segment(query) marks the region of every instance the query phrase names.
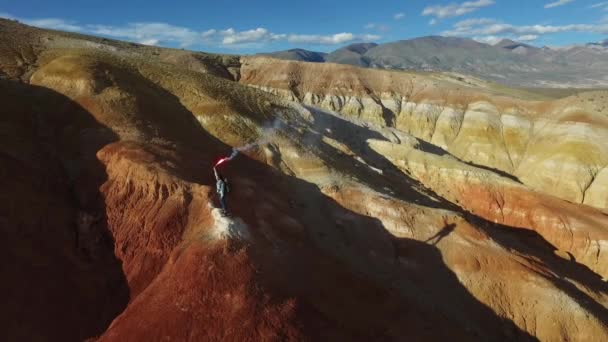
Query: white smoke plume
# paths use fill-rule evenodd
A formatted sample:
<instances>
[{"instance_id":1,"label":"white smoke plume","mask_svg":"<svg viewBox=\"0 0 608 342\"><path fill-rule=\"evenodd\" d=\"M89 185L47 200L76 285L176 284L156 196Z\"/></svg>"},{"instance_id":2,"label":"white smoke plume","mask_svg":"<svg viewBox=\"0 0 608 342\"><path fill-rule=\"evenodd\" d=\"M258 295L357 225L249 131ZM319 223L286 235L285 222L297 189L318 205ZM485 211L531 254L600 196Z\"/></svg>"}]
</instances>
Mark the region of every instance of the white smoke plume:
<instances>
[{"instance_id":1,"label":"white smoke plume","mask_svg":"<svg viewBox=\"0 0 608 342\"><path fill-rule=\"evenodd\" d=\"M263 126L259 138L255 141L243 146L233 148L231 155L225 158L223 158L214 165L217 166L227 161L231 160L237 156L239 152L244 152L262 144L264 144L270 141L278 131L281 128L282 122L279 118L275 118L275 120L271 123Z\"/></svg>"},{"instance_id":2,"label":"white smoke plume","mask_svg":"<svg viewBox=\"0 0 608 342\"><path fill-rule=\"evenodd\" d=\"M283 124L279 118L275 118L273 122L263 126L261 130L261 133L258 139L246 145L234 148L232 154L229 158L231 159L239 152L244 152L252 149L258 146L269 142L280 129Z\"/></svg>"}]
</instances>

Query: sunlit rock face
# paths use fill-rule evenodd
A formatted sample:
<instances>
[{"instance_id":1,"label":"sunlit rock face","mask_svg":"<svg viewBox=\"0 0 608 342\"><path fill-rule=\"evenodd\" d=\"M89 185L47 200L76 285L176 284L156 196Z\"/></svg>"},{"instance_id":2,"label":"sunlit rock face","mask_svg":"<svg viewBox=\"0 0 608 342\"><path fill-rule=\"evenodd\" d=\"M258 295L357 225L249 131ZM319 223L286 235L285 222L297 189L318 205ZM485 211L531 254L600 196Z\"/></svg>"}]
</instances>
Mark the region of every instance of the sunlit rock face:
<instances>
[{"instance_id":1,"label":"sunlit rock face","mask_svg":"<svg viewBox=\"0 0 608 342\"><path fill-rule=\"evenodd\" d=\"M269 60L265 58L244 58L241 82L259 87L290 101L296 101L381 126L393 127L445 150L463 161L496 169L513 175L530 188L573 202L604 208L608 194L599 194L605 185L605 176L599 177L608 163L608 120L604 109L588 106L591 101L601 101L606 94L599 92L552 101L527 101L493 94L492 84L465 87L435 75L424 77L409 74L326 65ZM298 78L280 81L264 72L271 64L275 73L297 70ZM322 79L313 77L317 72L328 76ZM304 95L300 97L294 96L294 91ZM285 94L287 84L290 90Z\"/></svg>"}]
</instances>

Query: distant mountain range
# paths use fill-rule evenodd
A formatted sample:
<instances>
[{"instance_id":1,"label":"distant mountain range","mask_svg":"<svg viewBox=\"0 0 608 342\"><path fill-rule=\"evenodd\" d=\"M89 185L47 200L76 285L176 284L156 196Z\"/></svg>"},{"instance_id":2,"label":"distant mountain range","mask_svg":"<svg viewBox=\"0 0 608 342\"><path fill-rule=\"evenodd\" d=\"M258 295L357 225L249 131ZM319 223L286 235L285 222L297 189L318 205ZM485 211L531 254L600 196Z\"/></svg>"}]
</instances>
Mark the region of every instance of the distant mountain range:
<instances>
[{"instance_id":1,"label":"distant mountain range","mask_svg":"<svg viewBox=\"0 0 608 342\"><path fill-rule=\"evenodd\" d=\"M594 47L598 46L603 47L608 47L608 39L605 39L605 40L598 42L592 43L588 43L587 46L591 46Z\"/></svg>"},{"instance_id":2,"label":"distant mountain range","mask_svg":"<svg viewBox=\"0 0 608 342\"><path fill-rule=\"evenodd\" d=\"M346 46L329 53L324 53L298 49L260 54L276 58L310 62L329 62L375 68L429 71L443 71L469 74L510 85L536 87L608 87L608 39L600 42L564 47L538 47L524 43L506 39L492 45L465 38L434 36L424 37L381 44L369 43L359 43Z\"/></svg>"},{"instance_id":3,"label":"distant mountain range","mask_svg":"<svg viewBox=\"0 0 608 342\"><path fill-rule=\"evenodd\" d=\"M327 53L311 51L302 49L291 49L289 50L279 51L271 53L265 54L263 55L268 55L278 59L291 60L311 62L325 62Z\"/></svg>"}]
</instances>

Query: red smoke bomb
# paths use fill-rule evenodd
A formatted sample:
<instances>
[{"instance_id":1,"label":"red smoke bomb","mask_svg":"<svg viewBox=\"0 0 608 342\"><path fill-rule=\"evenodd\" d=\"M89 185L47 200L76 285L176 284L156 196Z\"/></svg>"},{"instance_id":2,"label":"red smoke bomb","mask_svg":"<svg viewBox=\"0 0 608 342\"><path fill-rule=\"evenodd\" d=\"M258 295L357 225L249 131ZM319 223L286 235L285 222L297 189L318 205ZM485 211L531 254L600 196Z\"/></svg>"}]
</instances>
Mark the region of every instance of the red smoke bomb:
<instances>
[{"instance_id":1,"label":"red smoke bomb","mask_svg":"<svg viewBox=\"0 0 608 342\"><path fill-rule=\"evenodd\" d=\"M218 166L226 161L229 161L233 159L239 152L237 149L233 149L233 151L230 156L221 159L215 164L214 168Z\"/></svg>"}]
</instances>

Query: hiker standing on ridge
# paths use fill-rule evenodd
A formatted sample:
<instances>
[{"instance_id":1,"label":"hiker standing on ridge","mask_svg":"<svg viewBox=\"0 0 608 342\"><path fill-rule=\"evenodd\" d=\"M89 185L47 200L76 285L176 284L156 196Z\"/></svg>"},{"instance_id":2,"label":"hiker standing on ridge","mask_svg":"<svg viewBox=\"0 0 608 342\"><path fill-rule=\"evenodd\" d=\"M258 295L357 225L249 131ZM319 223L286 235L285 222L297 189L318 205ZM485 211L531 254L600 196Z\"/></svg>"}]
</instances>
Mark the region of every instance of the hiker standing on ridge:
<instances>
[{"instance_id":1,"label":"hiker standing on ridge","mask_svg":"<svg viewBox=\"0 0 608 342\"><path fill-rule=\"evenodd\" d=\"M226 200L226 195L229 191L228 182L217 170L215 166L213 169L216 181L216 191L219 197L220 204L222 209L222 214L227 215Z\"/></svg>"}]
</instances>

